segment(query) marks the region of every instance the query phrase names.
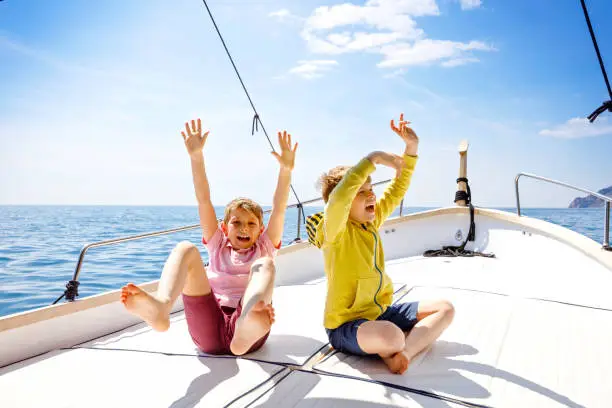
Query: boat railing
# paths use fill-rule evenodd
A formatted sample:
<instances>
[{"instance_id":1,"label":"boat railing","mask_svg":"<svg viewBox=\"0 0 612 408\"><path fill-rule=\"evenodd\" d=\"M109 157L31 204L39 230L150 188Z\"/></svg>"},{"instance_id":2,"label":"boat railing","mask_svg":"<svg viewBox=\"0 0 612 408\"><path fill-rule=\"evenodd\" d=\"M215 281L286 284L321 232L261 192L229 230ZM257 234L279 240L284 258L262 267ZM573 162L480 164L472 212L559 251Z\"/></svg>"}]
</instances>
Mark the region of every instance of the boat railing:
<instances>
[{"instance_id":1,"label":"boat railing","mask_svg":"<svg viewBox=\"0 0 612 408\"><path fill-rule=\"evenodd\" d=\"M610 223L610 209L612 201L612 198L595 192L559 181L544 177L528 173L519 173L515 178L515 185L517 209L518 216L521 216L521 211L519 189L519 181L521 177L525 177L534 179L561 186L588 194L604 201L605 205L604 236L604 238L602 246L604 250L612 251L612 247L610 247L609 239Z\"/></svg>"},{"instance_id":2,"label":"boat railing","mask_svg":"<svg viewBox=\"0 0 612 408\"><path fill-rule=\"evenodd\" d=\"M111 239L87 244L81 249L77 263L74 271L72 280L67 285L67 291L54 302L55 304L65 296L67 301L73 301L78 294L77 288L78 286L78 280L87 251L92 248L107 246L135 240L166 235L200 228L200 224L194 224L181 227L141 234ZM305 217L303 206L322 201L323 197L318 197L313 199L289 205L285 208L297 208L297 230L296 237L291 243L299 242L301 238L301 231L302 221ZM391 178L371 184L374 186L385 184L392 180ZM401 217L403 211L403 206L404 200L402 200L399 209ZM263 214L268 214L272 210L266 210Z\"/></svg>"}]
</instances>

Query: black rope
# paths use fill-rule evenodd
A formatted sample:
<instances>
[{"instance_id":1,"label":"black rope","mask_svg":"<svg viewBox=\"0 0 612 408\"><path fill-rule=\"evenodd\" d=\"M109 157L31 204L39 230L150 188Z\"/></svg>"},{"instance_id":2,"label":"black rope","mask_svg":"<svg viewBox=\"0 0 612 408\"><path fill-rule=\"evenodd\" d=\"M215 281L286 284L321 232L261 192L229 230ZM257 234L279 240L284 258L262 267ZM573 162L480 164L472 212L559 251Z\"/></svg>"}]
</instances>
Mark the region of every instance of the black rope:
<instances>
[{"instance_id":1,"label":"black rope","mask_svg":"<svg viewBox=\"0 0 612 408\"><path fill-rule=\"evenodd\" d=\"M255 106L238 70L215 20L209 7L206 0L202 0L207 11L229 59L245 93L254 112L252 130L252 134L259 130L257 125L261 125L261 128L273 151L275 151L274 147L262 122ZM301 203L293 186L291 183L290 187L295 197L297 202L301 204Z\"/></svg>"},{"instance_id":2,"label":"black rope","mask_svg":"<svg viewBox=\"0 0 612 408\"><path fill-rule=\"evenodd\" d=\"M600 114L606 111L607 110L612 113L612 100L605 102L598 108L588 116L588 118L590 122L594 122Z\"/></svg>"},{"instance_id":3,"label":"black rope","mask_svg":"<svg viewBox=\"0 0 612 408\"><path fill-rule=\"evenodd\" d=\"M79 281L74 280L70 280L66 285L66 289L62 295L55 300L52 304L54 304L58 303L61 299L65 297L67 301L74 301L77 296L79 295L78 292L78 287L80 283Z\"/></svg>"},{"instance_id":4,"label":"black rope","mask_svg":"<svg viewBox=\"0 0 612 408\"><path fill-rule=\"evenodd\" d=\"M65 294L65 292L57 298L52 304L53 305L57 303L63 298L64 298Z\"/></svg>"},{"instance_id":5,"label":"black rope","mask_svg":"<svg viewBox=\"0 0 612 408\"><path fill-rule=\"evenodd\" d=\"M455 195L455 202L461 201L465 201L469 207L470 217L470 227L465 241L459 246L443 246L442 249L432 250L428 250L423 253L423 257L471 257L478 256L490 258L494 258L495 254L487 254L480 252L468 250L464 249L469 241L475 241L475 219L474 208L471 201L471 192L468 179L464 177L461 177L456 180L457 183L462 182L466 184L466 191L457 191Z\"/></svg>"},{"instance_id":6,"label":"black rope","mask_svg":"<svg viewBox=\"0 0 612 408\"><path fill-rule=\"evenodd\" d=\"M457 183L461 182L465 182L467 192L460 190L457 191L455 197L455 203L459 201L464 200L470 209L470 228L468 234L467 241L475 241L475 231L474 212L474 208L471 202L471 192L469 184L468 179L464 177L461 177L456 180Z\"/></svg>"},{"instance_id":7,"label":"black rope","mask_svg":"<svg viewBox=\"0 0 612 408\"><path fill-rule=\"evenodd\" d=\"M254 117L253 115L252 128L252 135L259 131L258 122L259 124L259 117L257 113L255 113Z\"/></svg>"},{"instance_id":8,"label":"black rope","mask_svg":"<svg viewBox=\"0 0 612 408\"><path fill-rule=\"evenodd\" d=\"M594 122L599 115L607 110L612 113L612 88L609 81L602 57L599 49L591 22L589 17L587 8L585 2L585 0L581 0L581 4L595 50L608 92L610 99L609 101L605 102L591 114L588 118L590 122Z\"/></svg>"}]
</instances>

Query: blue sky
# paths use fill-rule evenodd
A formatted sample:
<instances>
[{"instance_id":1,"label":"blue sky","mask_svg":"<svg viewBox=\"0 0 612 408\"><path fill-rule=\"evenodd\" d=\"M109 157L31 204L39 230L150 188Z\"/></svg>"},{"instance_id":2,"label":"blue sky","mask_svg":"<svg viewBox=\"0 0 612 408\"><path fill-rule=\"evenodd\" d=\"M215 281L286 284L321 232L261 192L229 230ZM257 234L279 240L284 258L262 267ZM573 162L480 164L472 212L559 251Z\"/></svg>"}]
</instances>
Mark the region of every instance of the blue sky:
<instances>
[{"instance_id":1,"label":"blue sky","mask_svg":"<svg viewBox=\"0 0 612 408\"><path fill-rule=\"evenodd\" d=\"M372 150L402 151L402 141L388 129L388 121L403 111L421 139L420 159L406 202L409 206L452 206L458 167L456 147L463 138L470 141L468 172L477 206L514 206L513 177L524 170L594 189L612 185L612 118L605 112L594 125L587 125L583 119L608 97L578 0L574 1L412 0L327 1L309 0L209 0L210 5L269 133L287 128L300 143L293 183L302 200L315 197L317 176L334 165L354 163ZM211 131L205 154L214 203L222 205L237 195L247 195L265 204L271 203L278 166L262 133L251 136L252 112L200 0L157 1L58 2L3 0L0 4L0 204L88 204L195 205L188 159L179 133L185 120L199 116ZM604 59L612 72L612 29L604 17L612 15L612 3L606 0L590 0L588 5ZM566 206L576 193L527 181L524 185L524 206ZM376 181L392 176L392 172L381 168L374 176Z\"/></svg>"}]
</instances>

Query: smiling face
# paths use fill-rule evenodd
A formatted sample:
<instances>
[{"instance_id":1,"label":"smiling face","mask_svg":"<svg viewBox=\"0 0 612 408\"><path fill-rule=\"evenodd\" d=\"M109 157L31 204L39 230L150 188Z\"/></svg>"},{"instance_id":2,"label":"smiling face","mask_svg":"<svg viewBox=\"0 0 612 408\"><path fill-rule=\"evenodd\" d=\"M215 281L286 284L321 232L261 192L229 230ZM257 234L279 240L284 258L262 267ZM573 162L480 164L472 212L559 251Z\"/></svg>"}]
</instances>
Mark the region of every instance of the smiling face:
<instances>
[{"instance_id":1,"label":"smiling face","mask_svg":"<svg viewBox=\"0 0 612 408\"><path fill-rule=\"evenodd\" d=\"M349 215L349 219L361 223L374 222L376 215L376 197L373 191L370 176L360 188L352 203ZM332 192L340 182L351 167L349 166L337 166L321 176L320 182L323 200L327 203Z\"/></svg>"},{"instance_id":2,"label":"smiling face","mask_svg":"<svg viewBox=\"0 0 612 408\"><path fill-rule=\"evenodd\" d=\"M258 204L249 199L239 198L230 202L226 208L224 220L221 226L223 231L228 238L233 248L238 249L246 249L254 245L264 228L263 219L263 211Z\"/></svg>"},{"instance_id":3,"label":"smiling face","mask_svg":"<svg viewBox=\"0 0 612 408\"><path fill-rule=\"evenodd\" d=\"M375 218L376 204L376 197L372 187L371 181L369 178L360 188L352 203L349 215L349 218L354 221L361 223L373 222Z\"/></svg>"},{"instance_id":4,"label":"smiling face","mask_svg":"<svg viewBox=\"0 0 612 408\"><path fill-rule=\"evenodd\" d=\"M262 228L257 217L252 213L241 208L238 208L231 211L227 223L224 222L223 228L233 248L238 249L246 249L251 247L257 240L262 232Z\"/></svg>"}]
</instances>

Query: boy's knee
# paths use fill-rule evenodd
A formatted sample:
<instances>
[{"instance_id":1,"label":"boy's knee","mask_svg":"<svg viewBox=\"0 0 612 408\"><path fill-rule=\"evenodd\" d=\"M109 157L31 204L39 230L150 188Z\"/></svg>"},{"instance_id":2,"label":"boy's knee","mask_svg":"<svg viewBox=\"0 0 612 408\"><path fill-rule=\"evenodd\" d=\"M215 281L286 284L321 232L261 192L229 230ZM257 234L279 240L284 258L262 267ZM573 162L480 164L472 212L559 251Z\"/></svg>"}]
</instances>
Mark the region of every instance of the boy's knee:
<instances>
[{"instance_id":1,"label":"boy's knee","mask_svg":"<svg viewBox=\"0 0 612 408\"><path fill-rule=\"evenodd\" d=\"M404 348L405 344L405 334L398 326L391 322L385 321L381 321L378 330L380 337L381 342L390 350L400 350Z\"/></svg>"},{"instance_id":2,"label":"boy's knee","mask_svg":"<svg viewBox=\"0 0 612 408\"><path fill-rule=\"evenodd\" d=\"M264 257L257 259L253 264L251 268L252 272L264 272L272 274L276 273L275 272L275 266L273 258L269 257Z\"/></svg>"}]
</instances>

